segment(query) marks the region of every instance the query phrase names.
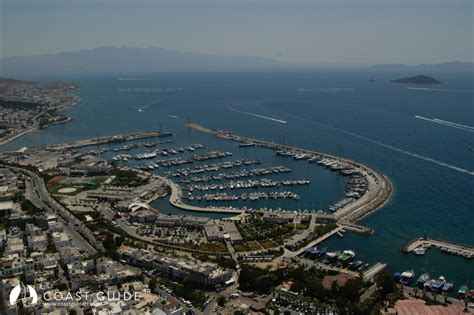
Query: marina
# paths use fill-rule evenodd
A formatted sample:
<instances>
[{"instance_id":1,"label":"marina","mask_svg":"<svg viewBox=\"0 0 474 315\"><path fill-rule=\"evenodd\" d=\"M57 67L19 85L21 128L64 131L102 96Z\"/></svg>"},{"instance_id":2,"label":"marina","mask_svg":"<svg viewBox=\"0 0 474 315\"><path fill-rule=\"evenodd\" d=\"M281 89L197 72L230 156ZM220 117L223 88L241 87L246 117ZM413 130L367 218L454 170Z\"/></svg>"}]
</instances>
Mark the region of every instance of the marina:
<instances>
[{"instance_id":1,"label":"marina","mask_svg":"<svg viewBox=\"0 0 474 315\"><path fill-rule=\"evenodd\" d=\"M354 223L380 207L389 199L392 190L391 185L387 178L377 171L370 169L366 166L350 160L318 152L303 149L238 135L225 131L214 130L195 124L187 124L189 128L225 139L236 141L239 143L252 143L258 146L274 150L277 155L284 157L288 157L298 161L303 161L322 165L344 176L350 176L346 190L346 198L338 202L329 209L333 211L338 222L345 223Z\"/></svg>"}]
</instances>

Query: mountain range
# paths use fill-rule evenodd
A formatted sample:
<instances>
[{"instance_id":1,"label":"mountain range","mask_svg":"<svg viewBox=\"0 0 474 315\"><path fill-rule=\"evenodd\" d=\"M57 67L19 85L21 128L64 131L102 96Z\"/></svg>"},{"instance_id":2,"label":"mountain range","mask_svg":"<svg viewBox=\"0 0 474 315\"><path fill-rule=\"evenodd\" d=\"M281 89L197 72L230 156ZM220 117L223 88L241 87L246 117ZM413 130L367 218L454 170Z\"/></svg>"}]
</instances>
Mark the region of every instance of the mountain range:
<instances>
[{"instance_id":1,"label":"mountain range","mask_svg":"<svg viewBox=\"0 0 474 315\"><path fill-rule=\"evenodd\" d=\"M322 63L316 64L301 64L278 61L270 58L242 56L226 56L174 51L156 47L142 48L118 47L100 47L94 49L60 53L29 56L8 57L0 59L0 75L6 76L46 74L66 74L111 73L115 74L130 73L155 73L159 72L194 71L245 70L253 69L257 70L268 69L301 68L360 68L396 70L412 70L416 71L435 70L467 70L474 71L474 64L465 62L450 62L435 64L426 64L413 66L400 64L390 64L370 66L353 64Z\"/></svg>"}]
</instances>

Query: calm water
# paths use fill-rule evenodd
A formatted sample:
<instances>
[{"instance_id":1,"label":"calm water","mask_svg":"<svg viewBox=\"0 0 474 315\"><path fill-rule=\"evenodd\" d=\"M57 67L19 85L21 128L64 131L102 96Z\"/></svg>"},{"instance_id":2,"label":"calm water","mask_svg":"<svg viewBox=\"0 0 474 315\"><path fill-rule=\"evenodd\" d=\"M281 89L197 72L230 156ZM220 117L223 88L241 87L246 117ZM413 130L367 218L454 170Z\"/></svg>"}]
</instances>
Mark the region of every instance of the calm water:
<instances>
[{"instance_id":1,"label":"calm water","mask_svg":"<svg viewBox=\"0 0 474 315\"><path fill-rule=\"evenodd\" d=\"M344 184L335 174L314 166L307 168L305 163L278 158L257 148L238 149L235 144L185 129L183 125L189 120L214 128L226 129L240 133L348 157L365 163L385 173L392 181L395 191L389 204L361 222L377 231L371 236L348 233L344 237L329 240L326 245L333 249L355 248L359 258L368 262L388 261L392 271L416 268L418 276L422 270L430 271L433 276L444 275L455 282L456 290L462 282L474 287L474 261L467 261L460 257L444 255L432 249L424 258L401 254L400 248L412 238L426 235L447 240L474 245L474 148L474 86L472 73L425 73L445 82L434 89L411 89L406 86L385 83L391 79L418 74L410 73L326 70L322 71L286 71L259 73L235 73L111 76L75 76L56 78L30 78L40 80L62 79L80 83L83 102L67 111L75 119L70 123L51 127L44 131L26 136L2 148L3 150L48 143L56 143L92 136L123 133L161 128L173 132L174 144L165 146L176 147L198 142L210 149L234 152L234 156L226 159L255 158L262 160L262 166L286 165L293 170L286 178L309 178L313 183L308 187L297 189L302 198L294 203L282 201L275 206L305 209L324 209L342 195ZM166 200L159 200L154 205L164 212L180 212L171 208ZM438 123L415 118L415 115L447 121ZM253 116L247 113L273 118L274 120ZM374 78L377 82L369 83L368 78ZM275 120L284 120L285 124Z\"/></svg>"}]
</instances>

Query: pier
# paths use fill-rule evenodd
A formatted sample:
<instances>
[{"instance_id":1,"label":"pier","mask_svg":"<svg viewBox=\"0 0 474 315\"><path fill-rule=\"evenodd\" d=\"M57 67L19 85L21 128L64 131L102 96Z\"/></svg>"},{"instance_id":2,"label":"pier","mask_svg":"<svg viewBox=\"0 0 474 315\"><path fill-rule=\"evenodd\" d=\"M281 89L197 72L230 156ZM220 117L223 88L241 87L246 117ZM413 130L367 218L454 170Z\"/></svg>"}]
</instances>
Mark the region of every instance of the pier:
<instances>
[{"instance_id":1,"label":"pier","mask_svg":"<svg viewBox=\"0 0 474 315\"><path fill-rule=\"evenodd\" d=\"M375 277L375 276L387 267L387 264L378 262L372 266L366 271L364 272L362 276L364 281L368 281Z\"/></svg>"},{"instance_id":2,"label":"pier","mask_svg":"<svg viewBox=\"0 0 474 315\"><path fill-rule=\"evenodd\" d=\"M432 247L440 249L442 251L447 253L461 256L467 259L471 259L474 258L474 247L472 246L457 244L451 242L429 238L423 238L417 238L411 241L406 245L402 249L403 252L408 253L414 252L418 248L424 248L426 249Z\"/></svg>"},{"instance_id":3,"label":"pier","mask_svg":"<svg viewBox=\"0 0 474 315\"><path fill-rule=\"evenodd\" d=\"M389 200L392 190L392 186L389 180L383 174L360 163L347 159L328 154L305 149L275 143L268 141L237 135L227 131L222 131L211 129L195 124L186 124L187 127L195 130L229 140L233 140L240 143L251 144L271 149L277 151L290 151L296 154L305 155L314 157L330 159L350 166L366 179L367 183L367 190L360 198L341 207L334 212L335 217L338 222L343 224L352 225L352 230L356 230L371 234L371 230L366 230L354 225L353 224L381 207Z\"/></svg>"},{"instance_id":4,"label":"pier","mask_svg":"<svg viewBox=\"0 0 474 315\"><path fill-rule=\"evenodd\" d=\"M150 138L161 137L165 137L172 136L172 132L154 131L143 132L130 134L126 135L121 135L107 136L85 139L61 144L41 146L38 148L46 148L50 150L59 150L80 148L88 146L99 145L124 142Z\"/></svg>"}]
</instances>

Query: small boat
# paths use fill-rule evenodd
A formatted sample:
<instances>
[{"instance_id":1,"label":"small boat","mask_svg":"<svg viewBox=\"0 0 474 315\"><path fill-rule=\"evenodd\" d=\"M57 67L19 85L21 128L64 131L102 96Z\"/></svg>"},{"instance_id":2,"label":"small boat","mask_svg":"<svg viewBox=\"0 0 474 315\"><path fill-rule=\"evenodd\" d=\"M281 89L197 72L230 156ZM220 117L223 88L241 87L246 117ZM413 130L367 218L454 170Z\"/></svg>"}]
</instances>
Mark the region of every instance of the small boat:
<instances>
[{"instance_id":1,"label":"small boat","mask_svg":"<svg viewBox=\"0 0 474 315\"><path fill-rule=\"evenodd\" d=\"M317 247L313 247L305 250L305 253L309 256L313 258L317 258L324 254L326 252L326 248L320 249Z\"/></svg>"},{"instance_id":2,"label":"small boat","mask_svg":"<svg viewBox=\"0 0 474 315\"><path fill-rule=\"evenodd\" d=\"M430 275L427 273L425 273L421 275L417 280L417 284L418 286L422 286L427 282L430 280Z\"/></svg>"},{"instance_id":3,"label":"small boat","mask_svg":"<svg viewBox=\"0 0 474 315\"><path fill-rule=\"evenodd\" d=\"M440 276L435 282L432 286L431 288L435 290L441 290L444 285L446 282L445 278L443 277L445 276Z\"/></svg>"},{"instance_id":4,"label":"small boat","mask_svg":"<svg viewBox=\"0 0 474 315\"><path fill-rule=\"evenodd\" d=\"M343 238L341 237L344 237L344 235L339 231L336 233L339 237Z\"/></svg>"},{"instance_id":5,"label":"small boat","mask_svg":"<svg viewBox=\"0 0 474 315\"><path fill-rule=\"evenodd\" d=\"M395 272L394 275L393 274L395 280L398 281L399 281L401 277L401 273L399 272Z\"/></svg>"},{"instance_id":6,"label":"small boat","mask_svg":"<svg viewBox=\"0 0 474 315\"><path fill-rule=\"evenodd\" d=\"M460 297L462 297L463 298L466 294L468 291L468 287L466 285L462 285L458 291L459 298Z\"/></svg>"},{"instance_id":7,"label":"small boat","mask_svg":"<svg viewBox=\"0 0 474 315\"><path fill-rule=\"evenodd\" d=\"M333 261L333 260L337 259L337 258L340 254L340 252L338 251L334 252L326 252L326 256L329 261Z\"/></svg>"},{"instance_id":8,"label":"small boat","mask_svg":"<svg viewBox=\"0 0 474 315\"><path fill-rule=\"evenodd\" d=\"M426 289L428 289L428 290L432 288L432 286L435 284L436 280L434 279L432 279L424 283L423 287Z\"/></svg>"},{"instance_id":9,"label":"small boat","mask_svg":"<svg viewBox=\"0 0 474 315\"><path fill-rule=\"evenodd\" d=\"M453 289L454 285L452 282L447 282L449 283L445 283L442 288L442 291L445 292L449 292Z\"/></svg>"},{"instance_id":10,"label":"small boat","mask_svg":"<svg viewBox=\"0 0 474 315\"><path fill-rule=\"evenodd\" d=\"M241 143L240 142L239 147L250 147L255 146L255 143L250 142L244 142L246 143Z\"/></svg>"},{"instance_id":11,"label":"small boat","mask_svg":"<svg viewBox=\"0 0 474 315\"><path fill-rule=\"evenodd\" d=\"M410 270L402 273L400 279L400 283L405 284L403 285L408 285L413 279L415 275L415 274L414 270Z\"/></svg>"},{"instance_id":12,"label":"small boat","mask_svg":"<svg viewBox=\"0 0 474 315\"><path fill-rule=\"evenodd\" d=\"M467 298L470 299L474 299L474 290L469 290L467 293Z\"/></svg>"},{"instance_id":13,"label":"small boat","mask_svg":"<svg viewBox=\"0 0 474 315\"><path fill-rule=\"evenodd\" d=\"M357 261L353 262L351 265L350 263L349 269L354 270L355 270L362 266L363 264L363 262L361 261Z\"/></svg>"},{"instance_id":14,"label":"small boat","mask_svg":"<svg viewBox=\"0 0 474 315\"><path fill-rule=\"evenodd\" d=\"M415 255L424 255L426 253L427 249L426 247L422 246L415 248L413 251Z\"/></svg>"},{"instance_id":15,"label":"small boat","mask_svg":"<svg viewBox=\"0 0 474 315\"><path fill-rule=\"evenodd\" d=\"M343 264L348 262L356 255L354 251L350 250L344 250L340 256L339 255L338 259Z\"/></svg>"}]
</instances>

